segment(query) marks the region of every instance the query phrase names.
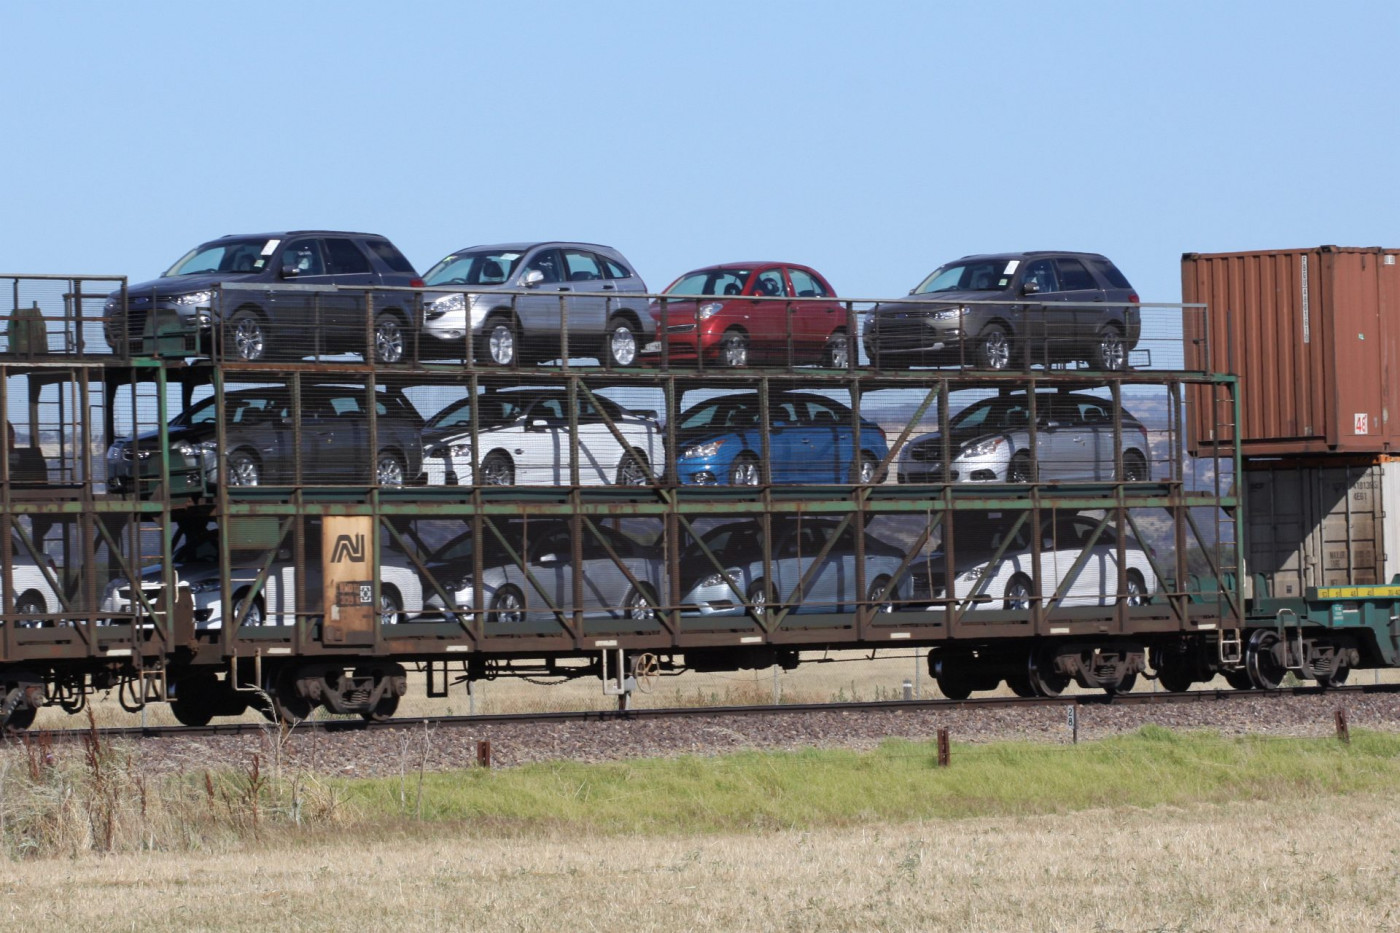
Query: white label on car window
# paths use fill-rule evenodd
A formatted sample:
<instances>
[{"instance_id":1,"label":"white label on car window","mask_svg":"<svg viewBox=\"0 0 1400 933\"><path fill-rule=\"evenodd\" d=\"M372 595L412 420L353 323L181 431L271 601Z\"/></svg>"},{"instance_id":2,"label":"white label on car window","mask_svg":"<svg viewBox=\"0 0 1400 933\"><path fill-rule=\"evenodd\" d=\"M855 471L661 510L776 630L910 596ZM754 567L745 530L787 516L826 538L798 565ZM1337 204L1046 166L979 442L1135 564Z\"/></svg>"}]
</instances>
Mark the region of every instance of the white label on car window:
<instances>
[{"instance_id":1,"label":"white label on car window","mask_svg":"<svg viewBox=\"0 0 1400 933\"><path fill-rule=\"evenodd\" d=\"M1008 262L1003 272L1004 275L1009 276L1013 275L1018 267L1020 260L1013 259Z\"/></svg>"},{"instance_id":2,"label":"white label on car window","mask_svg":"<svg viewBox=\"0 0 1400 933\"><path fill-rule=\"evenodd\" d=\"M268 256L272 254L280 243L280 239L271 239L265 244L261 252L261 255Z\"/></svg>"}]
</instances>

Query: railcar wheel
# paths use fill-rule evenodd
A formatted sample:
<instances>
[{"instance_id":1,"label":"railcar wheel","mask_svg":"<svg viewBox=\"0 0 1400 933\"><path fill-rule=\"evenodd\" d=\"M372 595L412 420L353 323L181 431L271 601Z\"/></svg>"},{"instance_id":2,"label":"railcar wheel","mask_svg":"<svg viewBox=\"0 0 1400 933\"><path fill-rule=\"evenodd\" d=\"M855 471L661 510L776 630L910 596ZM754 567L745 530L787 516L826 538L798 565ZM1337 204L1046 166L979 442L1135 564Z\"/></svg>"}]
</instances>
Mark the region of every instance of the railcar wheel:
<instances>
[{"instance_id":1,"label":"railcar wheel","mask_svg":"<svg viewBox=\"0 0 1400 933\"><path fill-rule=\"evenodd\" d=\"M183 678L176 682L175 696L171 700L170 705L171 711L177 721L186 726L197 727L208 725L214 714L214 705L212 701L212 693L219 688L219 682L215 676L208 674L201 674Z\"/></svg>"},{"instance_id":2,"label":"railcar wheel","mask_svg":"<svg viewBox=\"0 0 1400 933\"><path fill-rule=\"evenodd\" d=\"M8 733L17 733L29 729L35 720L37 713L36 709L27 705L15 709L3 722L3 730Z\"/></svg>"},{"instance_id":3,"label":"railcar wheel","mask_svg":"<svg viewBox=\"0 0 1400 933\"><path fill-rule=\"evenodd\" d=\"M1222 675L1231 688L1238 690L1248 690L1255 689L1255 685L1251 679L1248 670L1242 668L1230 670L1222 671Z\"/></svg>"},{"instance_id":4,"label":"railcar wheel","mask_svg":"<svg viewBox=\"0 0 1400 933\"><path fill-rule=\"evenodd\" d=\"M1273 690L1280 687L1288 671L1278 660L1274 651L1281 642L1276 632L1265 629L1258 629L1250 638L1246 648L1246 668L1253 684L1260 689Z\"/></svg>"},{"instance_id":5,"label":"railcar wheel","mask_svg":"<svg viewBox=\"0 0 1400 933\"><path fill-rule=\"evenodd\" d=\"M1027 673L1023 671L1009 673L1005 679L1006 685L1017 696L1023 698L1031 698L1038 695Z\"/></svg>"},{"instance_id":6,"label":"railcar wheel","mask_svg":"<svg viewBox=\"0 0 1400 933\"><path fill-rule=\"evenodd\" d=\"M1070 677L1054 670L1053 657L1045 653L1033 651L1027 661L1027 678L1036 696L1047 697L1058 697L1070 683Z\"/></svg>"},{"instance_id":7,"label":"railcar wheel","mask_svg":"<svg viewBox=\"0 0 1400 933\"><path fill-rule=\"evenodd\" d=\"M1318 685L1325 689L1342 686L1348 680L1351 668L1344 664L1339 666L1331 675L1318 678Z\"/></svg>"},{"instance_id":8,"label":"railcar wheel","mask_svg":"<svg viewBox=\"0 0 1400 933\"><path fill-rule=\"evenodd\" d=\"M1195 681L1184 665L1164 663L1157 669L1157 679L1162 688L1168 692L1178 693L1188 691Z\"/></svg>"},{"instance_id":9,"label":"railcar wheel","mask_svg":"<svg viewBox=\"0 0 1400 933\"><path fill-rule=\"evenodd\" d=\"M384 722L393 718L399 706L400 697L390 691L380 698L373 709L364 711L360 714L366 722Z\"/></svg>"}]
</instances>

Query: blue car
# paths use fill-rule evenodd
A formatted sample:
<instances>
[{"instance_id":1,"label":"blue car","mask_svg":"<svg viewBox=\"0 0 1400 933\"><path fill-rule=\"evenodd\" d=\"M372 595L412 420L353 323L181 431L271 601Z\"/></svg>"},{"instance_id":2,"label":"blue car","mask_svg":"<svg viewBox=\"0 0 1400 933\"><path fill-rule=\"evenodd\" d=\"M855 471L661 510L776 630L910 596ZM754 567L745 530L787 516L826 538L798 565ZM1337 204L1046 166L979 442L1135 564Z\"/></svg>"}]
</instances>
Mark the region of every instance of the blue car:
<instances>
[{"instance_id":1,"label":"blue car","mask_svg":"<svg viewBox=\"0 0 1400 933\"><path fill-rule=\"evenodd\" d=\"M823 395L793 392L776 392L769 395L769 473L766 481L776 484L807 483L837 484L851 482L866 484L879 481L877 474L889 448L882 428L862 418L857 432L854 427L850 408ZM761 464L763 450L759 393L750 392L713 397L695 405L678 415L676 468L680 483L694 485L758 485L765 481Z\"/></svg>"}]
</instances>

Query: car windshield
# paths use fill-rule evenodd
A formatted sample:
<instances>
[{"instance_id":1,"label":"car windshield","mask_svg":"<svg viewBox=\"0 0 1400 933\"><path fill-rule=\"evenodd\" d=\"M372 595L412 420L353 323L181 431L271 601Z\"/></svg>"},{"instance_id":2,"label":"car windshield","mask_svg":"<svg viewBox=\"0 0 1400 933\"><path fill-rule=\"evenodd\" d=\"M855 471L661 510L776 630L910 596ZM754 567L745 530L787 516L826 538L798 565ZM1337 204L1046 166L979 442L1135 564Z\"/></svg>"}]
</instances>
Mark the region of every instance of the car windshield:
<instances>
[{"instance_id":1,"label":"car windshield","mask_svg":"<svg viewBox=\"0 0 1400 933\"><path fill-rule=\"evenodd\" d=\"M524 252L515 250L476 250L452 254L437 263L423 277L426 286L447 286L454 285L479 286L504 284L514 273Z\"/></svg>"},{"instance_id":2,"label":"car windshield","mask_svg":"<svg viewBox=\"0 0 1400 933\"><path fill-rule=\"evenodd\" d=\"M950 420L950 427L955 433L980 430L1025 428L1029 422L1029 411L1026 399L1022 397L988 399L968 407Z\"/></svg>"},{"instance_id":3,"label":"car windshield","mask_svg":"<svg viewBox=\"0 0 1400 933\"><path fill-rule=\"evenodd\" d=\"M210 274L249 274L261 272L281 241L277 239L257 238L221 240L201 245L187 254L164 273L164 277Z\"/></svg>"},{"instance_id":4,"label":"car windshield","mask_svg":"<svg viewBox=\"0 0 1400 933\"><path fill-rule=\"evenodd\" d=\"M666 289L665 294L689 296L740 295L751 273L748 269L726 268L697 271L687 274Z\"/></svg>"},{"instance_id":5,"label":"car windshield","mask_svg":"<svg viewBox=\"0 0 1400 933\"><path fill-rule=\"evenodd\" d=\"M758 425L760 415L757 398L748 397L739 399L723 398L700 404L681 415L678 431L692 431L705 429L716 430L751 427Z\"/></svg>"},{"instance_id":6,"label":"car windshield","mask_svg":"<svg viewBox=\"0 0 1400 933\"><path fill-rule=\"evenodd\" d=\"M992 292L1003 291L1009 288L1020 260L995 259L955 263L943 266L935 270L914 290L913 294L923 294L953 291L985 291Z\"/></svg>"}]
</instances>

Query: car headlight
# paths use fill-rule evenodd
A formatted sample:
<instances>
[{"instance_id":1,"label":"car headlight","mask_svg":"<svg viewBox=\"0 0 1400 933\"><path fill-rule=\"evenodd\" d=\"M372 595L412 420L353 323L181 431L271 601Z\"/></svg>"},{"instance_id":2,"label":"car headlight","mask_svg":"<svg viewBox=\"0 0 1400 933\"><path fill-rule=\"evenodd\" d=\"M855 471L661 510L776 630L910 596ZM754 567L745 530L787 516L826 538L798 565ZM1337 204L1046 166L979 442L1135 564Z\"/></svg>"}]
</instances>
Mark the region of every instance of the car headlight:
<instances>
[{"instance_id":1,"label":"car headlight","mask_svg":"<svg viewBox=\"0 0 1400 933\"><path fill-rule=\"evenodd\" d=\"M205 453L213 453L217 451L217 441L212 440L192 444L184 442L177 445L174 449L176 453L186 457L196 457Z\"/></svg>"},{"instance_id":2,"label":"car headlight","mask_svg":"<svg viewBox=\"0 0 1400 933\"><path fill-rule=\"evenodd\" d=\"M452 458L469 458L472 453L472 445L469 442L452 444L448 447L448 452Z\"/></svg>"},{"instance_id":3,"label":"car headlight","mask_svg":"<svg viewBox=\"0 0 1400 933\"><path fill-rule=\"evenodd\" d=\"M123 455L123 447L113 444L106 450L106 460L120 460Z\"/></svg>"},{"instance_id":4,"label":"car headlight","mask_svg":"<svg viewBox=\"0 0 1400 933\"><path fill-rule=\"evenodd\" d=\"M955 320L967 313L968 309L965 307L933 311L929 319L942 321L951 320Z\"/></svg>"},{"instance_id":5,"label":"car headlight","mask_svg":"<svg viewBox=\"0 0 1400 933\"><path fill-rule=\"evenodd\" d=\"M109 316L120 309L120 300L117 298L109 298L104 305L104 314Z\"/></svg>"},{"instance_id":6,"label":"car headlight","mask_svg":"<svg viewBox=\"0 0 1400 933\"><path fill-rule=\"evenodd\" d=\"M208 305L213 299L215 292L212 290L204 290L175 297L173 300L176 304L189 306Z\"/></svg>"},{"instance_id":7,"label":"car headlight","mask_svg":"<svg viewBox=\"0 0 1400 933\"><path fill-rule=\"evenodd\" d=\"M706 577L700 581L699 586L705 588L720 586L724 583L724 575L717 572Z\"/></svg>"},{"instance_id":8,"label":"car headlight","mask_svg":"<svg viewBox=\"0 0 1400 933\"><path fill-rule=\"evenodd\" d=\"M682 459L705 459L714 457L727 442L726 438L715 441L694 445L684 450L682 454Z\"/></svg>"},{"instance_id":9,"label":"car headlight","mask_svg":"<svg viewBox=\"0 0 1400 933\"><path fill-rule=\"evenodd\" d=\"M429 303L425 309L425 318L431 320L439 318L449 313L463 312L466 307L466 297L461 293L444 296Z\"/></svg>"},{"instance_id":10,"label":"car headlight","mask_svg":"<svg viewBox=\"0 0 1400 933\"><path fill-rule=\"evenodd\" d=\"M450 582L446 588L455 594L461 595L464 592L470 593L473 585L473 577L471 573L467 572L454 581Z\"/></svg>"},{"instance_id":11,"label":"car headlight","mask_svg":"<svg viewBox=\"0 0 1400 933\"><path fill-rule=\"evenodd\" d=\"M221 588L221 582L216 579L206 581L189 583L189 589L191 593L201 593L218 592Z\"/></svg>"},{"instance_id":12,"label":"car headlight","mask_svg":"<svg viewBox=\"0 0 1400 933\"><path fill-rule=\"evenodd\" d=\"M971 457L986 456L994 453L1007 442L1002 438L997 438L968 445L963 448L960 456Z\"/></svg>"},{"instance_id":13,"label":"car headlight","mask_svg":"<svg viewBox=\"0 0 1400 933\"><path fill-rule=\"evenodd\" d=\"M698 311L698 320L706 320L718 313L722 309L723 304L719 302L707 302L699 306Z\"/></svg>"},{"instance_id":14,"label":"car headlight","mask_svg":"<svg viewBox=\"0 0 1400 933\"><path fill-rule=\"evenodd\" d=\"M956 578L959 582L970 583L978 581L983 575L989 565L982 564L961 573Z\"/></svg>"}]
</instances>

